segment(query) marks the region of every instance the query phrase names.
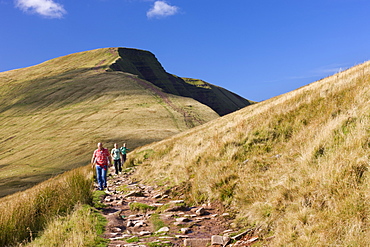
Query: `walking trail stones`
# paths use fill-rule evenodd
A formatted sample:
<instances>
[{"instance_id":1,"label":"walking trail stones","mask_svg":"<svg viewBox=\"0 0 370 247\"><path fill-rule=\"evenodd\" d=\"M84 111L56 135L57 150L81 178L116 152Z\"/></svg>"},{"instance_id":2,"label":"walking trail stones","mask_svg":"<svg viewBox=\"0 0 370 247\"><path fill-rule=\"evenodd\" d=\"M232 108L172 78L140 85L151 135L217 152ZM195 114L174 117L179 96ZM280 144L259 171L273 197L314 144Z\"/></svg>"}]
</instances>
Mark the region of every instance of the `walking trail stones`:
<instances>
[{"instance_id":1,"label":"walking trail stones","mask_svg":"<svg viewBox=\"0 0 370 247\"><path fill-rule=\"evenodd\" d=\"M108 189L102 200L106 207L100 209L108 222L103 238L110 239L109 247L122 247L167 246L190 246L194 247L213 246L251 246L252 242L244 243L240 240L232 245L229 237L232 233L236 234L237 230L230 229L231 220L230 215L214 205L208 204L201 207L192 207L185 205L184 201L174 199L153 187L132 182L130 176L134 170L128 169L122 174L114 176L108 179ZM239 242L240 245L234 245Z\"/></svg>"}]
</instances>

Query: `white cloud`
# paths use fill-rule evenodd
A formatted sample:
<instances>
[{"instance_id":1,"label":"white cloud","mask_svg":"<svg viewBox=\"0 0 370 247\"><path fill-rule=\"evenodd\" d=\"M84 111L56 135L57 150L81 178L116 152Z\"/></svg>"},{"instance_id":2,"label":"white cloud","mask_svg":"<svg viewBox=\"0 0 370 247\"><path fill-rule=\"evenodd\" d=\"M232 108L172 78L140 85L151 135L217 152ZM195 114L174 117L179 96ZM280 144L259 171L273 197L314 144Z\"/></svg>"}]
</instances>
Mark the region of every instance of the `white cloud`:
<instances>
[{"instance_id":1,"label":"white cloud","mask_svg":"<svg viewBox=\"0 0 370 247\"><path fill-rule=\"evenodd\" d=\"M165 1L157 0L156 2L155 0L154 6L147 12L147 16L148 18L159 17L164 17L174 15L178 12L179 8L176 6L172 6L166 3Z\"/></svg>"},{"instance_id":2,"label":"white cloud","mask_svg":"<svg viewBox=\"0 0 370 247\"><path fill-rule=\"evenodd\" d=\"M57 3L52 0L15 0L16 6L18 8L26 12L29 12L38 14L45 17L54 18L62 18L64 14L66 14L67 13L63 6L63 5Z\"/></svg>"}]
</instances>

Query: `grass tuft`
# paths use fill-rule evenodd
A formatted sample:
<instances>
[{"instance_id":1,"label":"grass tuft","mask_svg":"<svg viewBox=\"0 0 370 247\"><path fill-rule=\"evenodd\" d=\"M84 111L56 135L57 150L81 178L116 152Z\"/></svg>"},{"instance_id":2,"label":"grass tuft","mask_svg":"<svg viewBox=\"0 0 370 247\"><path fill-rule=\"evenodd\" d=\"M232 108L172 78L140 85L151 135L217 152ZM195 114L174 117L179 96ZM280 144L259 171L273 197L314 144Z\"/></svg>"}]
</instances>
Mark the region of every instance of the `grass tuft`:
<instances>
[{"instance_id":1,"label":"grass tuft","mask_svg":"<svg viewBox=\"0 0 370 247\"><path fill-rule=\"evenodd\" d=\"M156 213L152 214L150 218L150 222L152 226L153 231L156 231L166 226L163 220L161 220L160 215Z\"/></svg>"},{"instance_id":2,"label":"grass tuft","mask_svg":"<svg viewBox=\"0 0 370 247\"><path fill-rule=\"evenodd\" d=\"M155 210L156 208L155 206L151 206L146 204L137 202L134 202L129 205L131 211L134 211L141 212L145 213L149 211Z\"/></svg>"}]
</instances>

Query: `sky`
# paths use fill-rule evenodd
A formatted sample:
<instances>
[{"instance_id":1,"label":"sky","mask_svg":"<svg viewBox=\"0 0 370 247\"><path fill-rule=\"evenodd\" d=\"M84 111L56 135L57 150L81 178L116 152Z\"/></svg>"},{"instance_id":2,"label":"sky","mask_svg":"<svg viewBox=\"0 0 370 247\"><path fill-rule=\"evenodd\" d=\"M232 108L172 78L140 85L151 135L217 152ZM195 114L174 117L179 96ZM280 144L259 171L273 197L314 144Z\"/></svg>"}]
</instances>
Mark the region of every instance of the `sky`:
<instances>
[{"instance_id":1,"label":"sky","mask_svg":"<svg viewBox=\"0 0 370 247\"><path fill-rule=\"evenodd\" d=\"M201 79L215 85L223 87L250 100L261 101L280 95L369 60L370 56L370 0L217 0L42 0L0 0L0 72L32 66L54 58L78 52L107 47L125 47L146 50L154 54L167 72L183 77Z\"/></svg>"}]
</instances>

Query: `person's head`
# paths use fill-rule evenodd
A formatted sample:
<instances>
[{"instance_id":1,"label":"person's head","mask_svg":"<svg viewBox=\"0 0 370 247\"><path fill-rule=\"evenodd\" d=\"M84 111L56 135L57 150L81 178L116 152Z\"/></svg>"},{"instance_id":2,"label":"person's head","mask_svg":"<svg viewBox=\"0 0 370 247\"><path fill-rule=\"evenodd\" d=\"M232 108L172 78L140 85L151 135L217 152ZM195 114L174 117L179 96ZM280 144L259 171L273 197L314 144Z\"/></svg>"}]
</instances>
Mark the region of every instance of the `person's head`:
<instances>
[{"instance_id":1,"label":"person's head","mask_svg":"<svg viewBox=\"0 0 370 247\"><path fill-rule=\"evenodd\" d=\"M126 143L123 143L123 147L126 147Z\"/></svg>"},{"instance_id":2,"label":"person's head","mask_svg":"<svg viewBox=\"0 0 370 247\"><path fill-rule=\"evenodd\" d=\"M99 142L97 145L99 150L103 149L103 147L102 143Z\"/></svg>"},{"instance_id":3,"label":"person's head","mask_svg":"<svg viewBox=\"0 0 370 247\"><path fill-rule=\"evenodd\" d=\"M114 148L118 149L117 148L117 143L115 143L114 146Z\"/></svg>"}]
</instances>

